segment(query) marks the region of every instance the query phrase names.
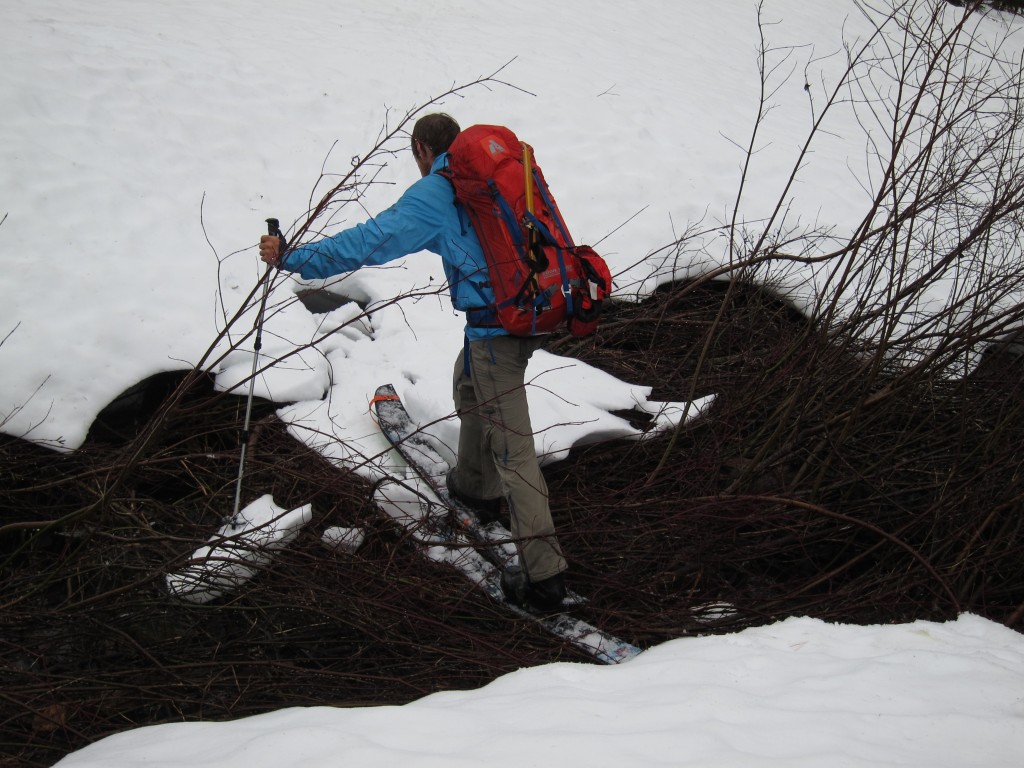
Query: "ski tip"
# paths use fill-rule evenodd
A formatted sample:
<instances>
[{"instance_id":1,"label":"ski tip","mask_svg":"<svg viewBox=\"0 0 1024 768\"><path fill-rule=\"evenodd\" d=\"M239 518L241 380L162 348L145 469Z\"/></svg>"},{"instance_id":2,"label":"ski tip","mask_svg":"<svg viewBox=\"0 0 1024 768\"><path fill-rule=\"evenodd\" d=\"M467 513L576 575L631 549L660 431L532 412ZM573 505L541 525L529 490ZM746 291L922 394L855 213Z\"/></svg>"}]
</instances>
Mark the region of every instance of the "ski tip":
<instances>
[{"instance_id":1,"label":"ski tip","mask_svg":"<svg viewBox=\"0 0 1024 768\"><path fill-rule=\"evenodd\" d=\"M378 387L373 397L370 401L370 408L374 410L378 410L381 403L390 402L400 402L400 398L397 394L393 386L389 384Z\"/></svg>"}]
</instances>

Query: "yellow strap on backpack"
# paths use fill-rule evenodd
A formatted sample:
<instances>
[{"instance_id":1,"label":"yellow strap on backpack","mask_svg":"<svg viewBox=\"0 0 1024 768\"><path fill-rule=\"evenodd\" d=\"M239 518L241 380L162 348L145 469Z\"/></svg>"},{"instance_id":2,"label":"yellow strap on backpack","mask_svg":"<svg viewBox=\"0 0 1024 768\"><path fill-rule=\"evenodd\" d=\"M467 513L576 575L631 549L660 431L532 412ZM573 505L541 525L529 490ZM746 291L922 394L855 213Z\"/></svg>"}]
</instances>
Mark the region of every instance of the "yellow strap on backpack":
<instances>
[{"instance_id":1,"label":"yellow strap on backpack","mask_svg":"<svg viewBox=\"0 0 1024 768\"><path fill-rule=\"evenodd\" d=\"M524 183L527 211L533 215L535 211L533 195L533 174L532 170L533 166L532 155L530 146L525 142L521 142L523 154L524 179Z\"/></svg>"},{"instance_id":2,"label":"yellow strap on backpack","mask_svg":"<svg viewBox=\"0 0 1024 768\"><path fill-rule=\"evenodd\" d=\"M529 280L530 292L530 297L536 297L540 291L537 275L541 260L537 257L543 255L540 245L538 233L533 225L527 221L529 243L526 253L531 269ZM533 161L531 147L525 142L521 142L523 154L524 182L525 200L528 213L532 216L535 212L533 180Z\"/></svg>"}]
</instances>

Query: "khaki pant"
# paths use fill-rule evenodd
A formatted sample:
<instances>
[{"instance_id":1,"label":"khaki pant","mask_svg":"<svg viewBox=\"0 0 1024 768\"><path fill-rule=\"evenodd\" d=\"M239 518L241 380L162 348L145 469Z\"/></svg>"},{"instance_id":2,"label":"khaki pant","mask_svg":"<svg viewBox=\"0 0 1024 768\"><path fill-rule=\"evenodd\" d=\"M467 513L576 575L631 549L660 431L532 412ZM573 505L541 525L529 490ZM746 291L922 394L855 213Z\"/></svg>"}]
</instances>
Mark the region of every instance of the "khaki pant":
<instances>
[{"instance_id":1,"label":"khaki pant","mask_svg":"<svg viewBox=\"0 0 1024 768\"><path fill-rule=\"evenodd\" d=\"M465 364L465 348L459 355L454 366L453 391L455 406L461 420L456 483L465 494L484 499L505 497L511 511L511 531L518 544L523 569L530 581L540 581L565 570L567 566L557 541L548 503L548 490L537 459L524 384L527 363L539 344L539 339L501 336L468 343L470 362L468 376Z\"/></svg>"}]
</instances>

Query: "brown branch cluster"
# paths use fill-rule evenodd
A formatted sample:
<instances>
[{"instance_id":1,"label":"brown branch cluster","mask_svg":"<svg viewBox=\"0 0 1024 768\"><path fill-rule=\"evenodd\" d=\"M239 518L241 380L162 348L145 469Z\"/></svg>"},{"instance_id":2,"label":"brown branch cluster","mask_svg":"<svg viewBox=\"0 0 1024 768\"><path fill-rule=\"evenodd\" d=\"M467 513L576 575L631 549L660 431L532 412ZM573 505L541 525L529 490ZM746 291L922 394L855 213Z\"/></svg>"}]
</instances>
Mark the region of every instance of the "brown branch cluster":
<instances>
[{"instance_id":1,"label":"brown branch cluster","mask_svg":"<svg viewBox=\"0 0 1024 768\"><path fill-rule=\"evenodd\" d=\"M675 434L629 445L611 444L588 449L551 472L550 484L562 498L574 536L586 543L579 565L593 580L590 591L622 598L637 609L624 621L644 644L702 628L701 606L728 601L737 611L715 626L735 628L785 616L806 614L836 621L864 623L948 618L967 610L1024 630L1024 533L1021 526L1022 479L1015 447L1024 436L1024 361L1007 348L995 348L972 373L956 380L933 368L877 367L873 357L810 323L759 287L723 284L668 287L643 307L622 309L599 340L575 343L574 353L628 379L656 383L654 397L678 400L693 392L718 395L710 411Z\"/></svg>"}]
</instances>

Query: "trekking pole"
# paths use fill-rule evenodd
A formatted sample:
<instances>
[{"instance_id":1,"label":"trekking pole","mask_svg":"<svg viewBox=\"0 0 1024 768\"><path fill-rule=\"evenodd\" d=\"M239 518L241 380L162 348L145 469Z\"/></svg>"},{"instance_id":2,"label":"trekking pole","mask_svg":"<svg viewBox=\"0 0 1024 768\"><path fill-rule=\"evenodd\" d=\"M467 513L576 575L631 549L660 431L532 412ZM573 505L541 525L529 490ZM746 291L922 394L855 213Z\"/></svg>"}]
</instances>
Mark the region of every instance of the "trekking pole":
<instances>
[{"instance_id":1,"label":"trekking pole","mask_svg":"<svg viewBox=\"0 0 1024 768\"><path fill-rule=\"evenodd\" d=\"M262 348L262 336L264 316L268 297L273 265L268 264L263 277L263 289L255 327L254 354L245 413L238 475L237 479L233 514L231 520L233 524L237 524L237 519L240 509L243 477L246 458L250 437L250 424L254 393L255 378L257 373L259 356ZM279 221L274 217L266 219L268 234L275 235L283 241L283 237L279 227Z\"/></svg>"}]
</instances>

